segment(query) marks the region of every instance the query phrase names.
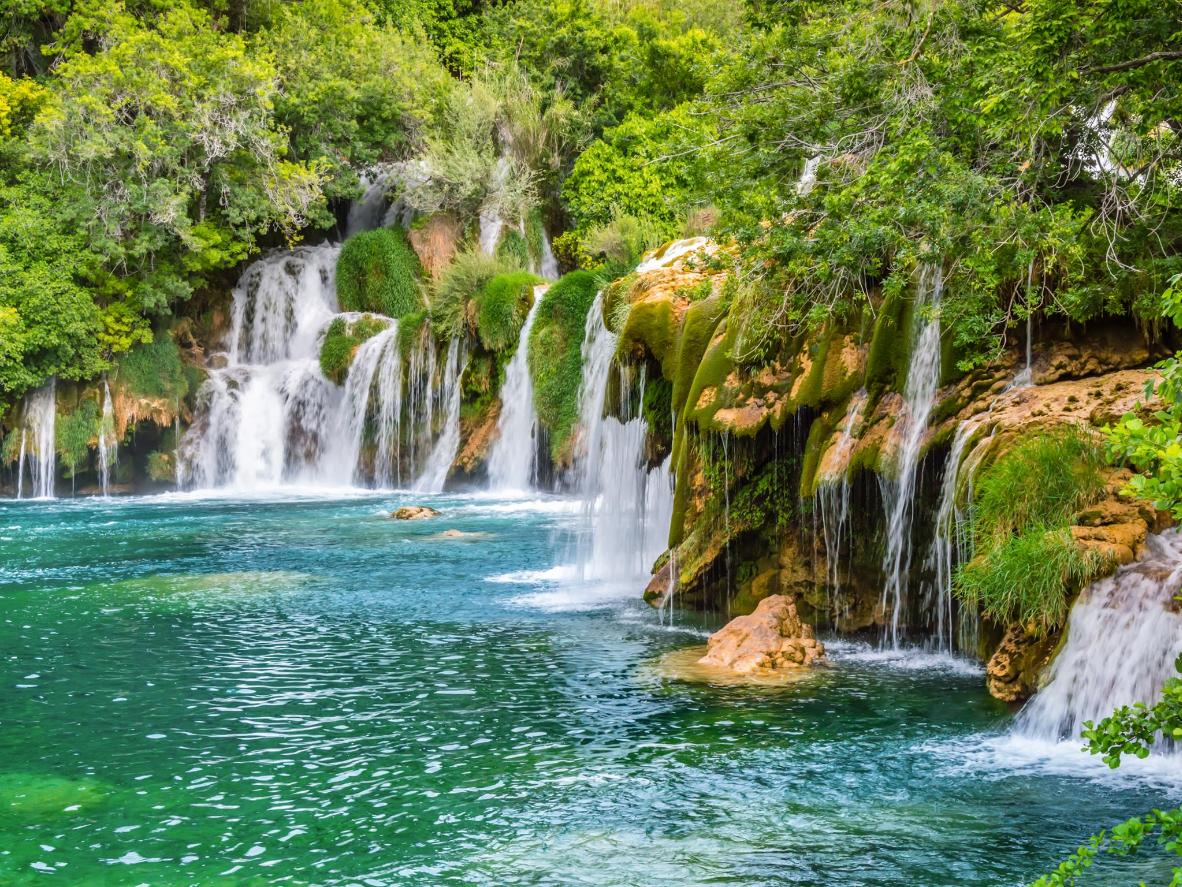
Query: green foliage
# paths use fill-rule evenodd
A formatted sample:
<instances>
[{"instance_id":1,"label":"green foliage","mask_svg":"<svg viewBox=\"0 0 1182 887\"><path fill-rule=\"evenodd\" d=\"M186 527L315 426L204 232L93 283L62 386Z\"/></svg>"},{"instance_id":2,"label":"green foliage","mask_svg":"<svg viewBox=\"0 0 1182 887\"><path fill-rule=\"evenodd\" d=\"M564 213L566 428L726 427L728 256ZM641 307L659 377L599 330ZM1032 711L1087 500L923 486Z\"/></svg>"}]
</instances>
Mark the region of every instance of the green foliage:
<instances>
[{"instance_id":1,"label":"green foliage","mask_svg":"<svg viewBox=\"0 0 1182 887\"><path fill-rule=\"evenodd\" d=\"M578 395L582 375L581 348L587 314L596 297L599 283L594 275L585 271L575 271L564 276L550 288L536 314L530 337L529 368L534 387L534 403L541 423L549 432L553 457L559 459L578 420Z\"/></svg>"},{"instance_id":2,"label":"green foliage","mask_svg":"<svg viewBox=\"0 0 1182 887\"><path fill-rule=\"evenodd\" d=\"M1100 754L1111 768L1120 766L1122 756L1130 754L1142 759L1147 757L1160 736L1176 741L1182 740L1182 680L1176 677L1166 681L1160 701L1151 706L1139 701L1131 706L1123 706L1097 724L1087 722L1083 733L1092 754ZM1125 857L1147 848L1151 840L1170 856L1182 857L1182 807L1171 810L1156 809L1128 820L1093 836L1053 872L1036 881L1033 887L1073 887L1102 854L1115 857ZM1174 866L1171 884L1182 883L1182 866ZM1175 660L1175 670L1182 674L1182 655Z\"/></svg>"},{"instance_id":3,"label":"green foliage","mask_svg":"<svg viewBox=\"0 0 1182 887\"><path fill-rule=\"evenodd\" d=\"M368 339L388 328L388 322L385 318L366 315L352 321L339 316L333 319L325 333L320 350L320 366L323 373L327 378L339 385L343 383L347 375L357 348Z\"/></svg>"},{"instance_id":4,"label":"green foliage","mask_svg":"<svg viewBox=\"0 0 1182 887\"><path fill-rule=\"evenodd\" d=\"M607 222L590 228L583 238L583 247L588 254L602 264L602 273L611 276L625 274L636 267L644 253L660 245L665 238L665 231L661 226L647 219L641 219L627 215L615 215Z\"/></svg>"},{"instance_id":5,"label":"green foliage","mask_svg":"<svg viewBox=\"0 0 1182 887\"><path fill-rule=\"evenodd\" d=\"M1104 489L1104 449L1101 441L1088 431L1071 426L1038 433L1021 441L980 474L974 483L976 494L973 510L973 526L976 545L981 548L1033 528L1066 526L1080 509L1096 501Z\"/></svg>"},{"instance_id":6,"label":"green foliage","mask_svg":"<svg viewBox=\"0 0 1182 887\"><path fill-rule=\"evenodd\" d=\"M167 333L162 331L150 342L136 347L120 357L116 364L115 377L119 385L134 397L165 400L171 403L177 402L189 392L188 377L177 345Z\"/></svg>"},{"instance_id":7,"label":"green foliage","mask_svg":"<svg viewBox=\"0 0 1182 887\"><path fill-rule=\"evenodd\" d=\"M1145 399L1159 398L1163 407L1144 418L1140 408L1123 416L1115 427L1106 427L1111 457L1127 462L1140 472L1132 478L1126 489L1127 494L1152 501L1157 509L1172 511L1176 519L1182 519L1182 360L1176 355L1158 364L1159 378L1149 380L1145 387ZM1175 325L1182 326L1182 275L1176 275L1163 298L1163 307Z\"/></svg>"},{"instance_id":8,"label":"green foliage","mask_svg":"<svg viewBox=\"0 0 1182 887\"><path fill-rule=\"evenodd\" d=\"M1063 624L1067 616L1069 591L1080 589L1095 577L1103 566L1097 553L1081 550L1067 529L1044 529L1037 527L1008 538L990 547L984 555L971 561L957 571L954 587L959 598L967 605L978 608L998 624L1032 624L1040 630L1052 629Z\"/></svg>"},{"instance_id":9,"label":"green foliage","mask_svg":"<svg viewBox=\"0 0 1182 887\"><path fill-rule=\"evenodd\" d=\"M66 477L74 477L88 459L91 441L96 439L101 430L101 415L97 404L92 398L84 398L74 411L58 415L55 424L55 447Z\"/></svg>"},{"instance_id":10,"label":"green foliage","mask_svg":"<svg viewBox=\"0 0 1182 887\"><path fill-rule=\"evenodd\" d=\"M157 450L150 453L147 458L146 471L150 480L157 482L171 482L176 478L175 455L174 451Z\"/></svg>"},{"instance_id":11,"label":"green foliage","mask_svg":"<svg viewBox=\"0 0 1182 887\"><path fill-rule=\"evenodd\" d=\"M1021 622L1045 631L1060 626L1066 618L1070 593L1081 588L1107 566L1095 552L1084 552L1075 542L1068 528L1075 514L1100 496L1104 487L1104 454L1100 442L1087 432L1070 426L1036 434L1018 444L980 474L971 515L976 556L957 570L953 587L962 601L981 610L997 623Z\"/></svg>"},{"instance_id":12,"label":"green foliage","mask_svg":"<svg viewBox=\"0 0 1182 887\"><path fill-rule=\"evenodd\" d=\"M512 272L499 274L488 281L477 296L476 326L482 343L489 351L503 351L514 346L533 299L533 288L543 281L529 272Z\"/></svg>"},{"instance_id":13,"label":"green foliage","mask_svg":"<svg viewBox=\"0 0 1182 887\"><path fill-rule=\"evenodd\" d=\"M409 244L404 231L396 228L382 228L353 235L342 247L336 269L336 282L338 301L343 310L378 313L397 319L422 307L423 301L419 286L421 270L417 256Z\"/></svg>"},{"instance_id":14,"label":"green foliage","mask_svg":"<svg viewBox=\"0 0 1182 887\"><path fill-rule=\"evenodd\" d=\"M517 273L520 269L507 264L499 258L488 256L476 248L460 252L444 270L435 286L430 308L432 324L441 335L454 336L476 331L473 323L474 315L468 306L480 295L491 280L500 275Z\"/></svg>"}]
</instances>

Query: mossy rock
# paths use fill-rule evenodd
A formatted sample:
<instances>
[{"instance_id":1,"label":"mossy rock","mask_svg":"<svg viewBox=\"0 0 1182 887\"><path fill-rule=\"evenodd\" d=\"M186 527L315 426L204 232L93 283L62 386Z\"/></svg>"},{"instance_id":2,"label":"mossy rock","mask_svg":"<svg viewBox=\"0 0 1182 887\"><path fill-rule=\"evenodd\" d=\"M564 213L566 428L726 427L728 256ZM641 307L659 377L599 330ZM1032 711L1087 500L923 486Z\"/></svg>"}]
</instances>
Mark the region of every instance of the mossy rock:
<instances>
[{"instance_id":1,"label":"mossy rock","mask_svg":"<svg viewBox=\"0 0 1182 887\"><path fill-rule=\"evenodd\" d=\"M336 284L338 301L343 311L378 313L397 319L423 308L423 299L419 284L421 268L417 255L409 244L405 231L399 228L383 228L358 234L347 240L341 250L336 269Z\"/></svg>"},{"instance_id":2,"label":"mossy rock","mask_svg":"<svg viewBox=\"0 0 1182 887\"><path fill-rule=\"evenodd\" d=\"M179 348L167 332L158 330L151 343L139 345L117 358L113 378L132 398L177 401L190 391L189 380Z\"/></svg>"},{"instance_id":3,"label":"mossy rock","mask_svg":"<svg viewBox=\"0 0 1182 887\"><path fill-rule=\"evenodd\" d=\"M388 328L389 322L384 318L372 315L364 315L353 320L337 316L330 324L321 343L320 360L321 370L326 377L338 385L343 384L358 348L366 340Z\"/></svg>"},{"instance_id":4,"label":"mossy rock","mask_svg":"<svg viewBox=\"0 0 1182 887\"><path fill-rule=\"evenodd\" d=\"M540 422L550 435L552 454L556 461L565 448L578 419L578 396L582 375L581 349L587 314L596 297L598 286L596 277L591 272L575 271L564 276L548 290L536 314L530 337L529 368L534 387L534 401Z\"/></svg>"},{"instance_id":5,"label":"mossy rock","mask_svg":"<svg viewBox=\"0 0 1182 887\"><path fill-rule=\"evenodd\" d=\"M676 377L677 347L680 337L680 323L671 300L663 298L639 301L632 305L619 336L617 355L639 359L651 354L660 365L663 377L671 382Z\"/></svg>"},{"instance_id":6,"label":"mossy rock","mask_svg":"<svg viewBox=\"0 0 1182 887\"><path fill-rule=\"evenodd\" d=\"M686 398L685 415L697 423L703 429L711 427L715 413L725 405L721 396L715 396L710 403L699 406L702 395L707 389L714 388L721 394L723 385L735 366L732 356L738 327L731 324L728 317L719 324L697 367Z\"/></svg>"},{"instance_id":7,"label":"mossy rock","mask_svg":"<svg viewBox=\"0 0 1182 887\"><path fill-rule=\"evenodd\" d=\"M510 272L497 275L488 281L476 298L476 326L482 345L490 351L497 352L510 349L515 345L523 323L533 302L534 288L543 282L540 278L528 272Z\"/></svg>"},{"instance_id":8,"label":"mossy rock","mask_svg":"<svg viewBox=\"0 0 1182 887\"><path fill-rule=\"evenodd\" d=\"M900 388L906 376L908 360L908 315L906 302L901 295L892 292L880 307L873 329L866 370L865 387L875 394L885 388Z\"/></svg>"}]
</instances>

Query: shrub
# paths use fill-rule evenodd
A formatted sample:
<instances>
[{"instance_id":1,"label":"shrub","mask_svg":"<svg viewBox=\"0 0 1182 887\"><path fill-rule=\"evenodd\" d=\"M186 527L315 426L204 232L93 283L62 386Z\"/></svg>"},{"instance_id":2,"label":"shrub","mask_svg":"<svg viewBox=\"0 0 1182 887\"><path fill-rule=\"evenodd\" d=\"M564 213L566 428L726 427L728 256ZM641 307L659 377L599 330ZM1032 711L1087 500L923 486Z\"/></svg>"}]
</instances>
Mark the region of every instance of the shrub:
<instances>
[{"instance_id":1,"label":"shrub","mask_svg":"<svg viewBox=\"0 0 1182 887\"><path fill-rule=\"evenodd\" d=\"M528 272L510 272L500 274L490 279L477 297L477 328L481 341L486 348L492 351L502 351L514 345L532 301L532 290L543 280Z\"/></svg>"},{"instance_id":2,"label":"shrub","mask_svg":"<svg viewBox=\"0 0 1182 887\"><path fill-rule=\"evenodd\" d=\"M1103 565L1097 553L1080 549L1067 528L1045 529L1035 527L1019 536L1012 536L962 567L956 576L955 589L961 600L971 606L979 607L985 615L1001 624L1015 622L1032 623L1040 630L1053 629L1063 624L1067 615L1069 593L1079 589L1096 577Z\"/></svg>"},{"instance_id":3,"label":"shrub","mask_svg":"<svg viewBox=\"0 0 1182 887\"><path fill-rule=\"evenodd\" d=\"M338 385L343 383L347 375L357 348L365 341L388 327L387 320L369 314L350 322L345 317L337 317L330 324L321 343L320 360L321 369L324 375Z\"/></svg>"},{"instance_id":4,"label":"shrub","mask_svg":"<svg viewBox=\"0 0 1182 887\"><path fill-rule=\"evenodd\" d=\"M58 417L55 427L55 447L66 476L73 477L86 461L89 453L90 443L100 432L100 418L98 406L94 400L87 398L81 402L76 410Z\"/></svg>"},{"instance_id":5,"label":"shrub","mask_svg":"<svg viewBox=\"0 0 1182 887\"><path fill-rule=\"evenodd\" d=\"M565 446L578 418L578 396L582 373L581 349L587 313L596 297L598 286L596 276L587 271L577 271L565 275L550 289L538 310L530 336L529 368L534 387L534 400L540 422L549 432L553 456L557 458Z\"/></svg>"},{"instance_id":6,"label":"shrub","mask_svg":"<svg viewBox=\"0 0 1182 887\"><path fill-rule=\"evenodd\" d=\"M660 245L666 239L660 226L646 218L619 214L606 223L591 228L584 238L584 245L588 253L606 264L608 270L620 273L630 271L636 267L644 253Z\"/></svg>"},{"instance_id":7,"label":"shrub","mask_svg":"<svg viewBox=\"0 0 1182 887\"><path fill-rule=\"evenodd\" d=\"M497 258L507 265L523 268L528 268L531 262L529 247L524 236L517 229L511 228L504 232L496 249Z\"/></svg>"},{"instance_id":8,"label":"shrub","mask_svg":"<svg viewBox=\"0 0 1182 887\"><path fill-rule=\"evenodd\" d=\"M486 255L478 250L468 250L459 254L443 272L436 286L431 305L432 323L441 335L460 335L466 330L471 331L468 313L468 304L480 294L489 282L496 276L520 270L498 258Z\"/></svg>"},{"instance_id":9,"label":"shrub","mask_svg":"<svg viewBox=\"0 0 1182 887\"><path fill-rule=\"evenodd\" d=\"M342 310L375 312L397 319L421 307L422 299L418 283L421 271L419 261L402 229L384 228L358 234L346 241L339 256L336 272L337 296Z\"/></svg>"},{"instance_id":10,"label":"shrub","mask_svg":"<svg viewBox=\"0 0 1182 887\"><path fill-rule=\"evenodd\" d=\"M158 332L151 343L137 346L118 359L116 373L116 378L126 391L137 397L175 401L185 396L189 389L188 378L178 347L166 332Z\"/></svg>"},{"instance_id":11,"label":"shrub","mask_svg":"<svg viewBox=\"0 0 1182 887\"><path fill-rule=\"evenodd\" d=\"M976 482L977 493L974 511L974 536L979 547L1037 527L1066 527L1077 511L1095 501L1103 489L1105 457L1102 442L1084 430L1071 425L1039 433L1020 443L980 474Z\"/></svg>"}]
</instances>

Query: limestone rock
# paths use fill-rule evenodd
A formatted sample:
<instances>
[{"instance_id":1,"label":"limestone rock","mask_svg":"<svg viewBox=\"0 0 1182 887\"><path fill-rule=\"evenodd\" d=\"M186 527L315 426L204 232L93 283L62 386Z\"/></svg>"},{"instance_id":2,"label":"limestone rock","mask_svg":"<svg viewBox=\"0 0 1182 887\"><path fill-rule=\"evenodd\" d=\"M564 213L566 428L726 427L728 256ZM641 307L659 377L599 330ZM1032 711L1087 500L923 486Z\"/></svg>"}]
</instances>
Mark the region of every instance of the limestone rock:
<instances>
[{"instance_id":1,"label":"limestone rock","mask_svg":"<svg viewBox=\"0 0 1182 887\"><path fill-rule=\"evenodd\" d=\"M1020 702L1030 697L1037 690L1039 677L1052 657L1057 641L1057 636L1041 636L1016 623L1009 628L987 664L986 675L987 688L992 696L1006 702Z\"/></svg>"},{"instance_id":2,"label":"limestone rock","mask_svg":"<svg viewBox=\"0 0 1182 887\"><path fill-rule=\"evenodd\" d=\"M763 598L752 614L735 618L709 638L706 655L699 660L700 664L729 670L739 674L758 674L785 668L805 667L823 658L824 646L815 639L812 627L801 622L792 598L778 594Z\"/></svg>"},{"instance_id":3,"label":"limestone rock","mask_svg":"<svg viewBox=\"0 0 1182 887\"><path fill-rule=\"evenodd\" d=\"M438 516L441 512L428 506L413 505L401 507L392 512L391 517L398 520L416 520L429 519Z\"/></svg>"}]
</instances>

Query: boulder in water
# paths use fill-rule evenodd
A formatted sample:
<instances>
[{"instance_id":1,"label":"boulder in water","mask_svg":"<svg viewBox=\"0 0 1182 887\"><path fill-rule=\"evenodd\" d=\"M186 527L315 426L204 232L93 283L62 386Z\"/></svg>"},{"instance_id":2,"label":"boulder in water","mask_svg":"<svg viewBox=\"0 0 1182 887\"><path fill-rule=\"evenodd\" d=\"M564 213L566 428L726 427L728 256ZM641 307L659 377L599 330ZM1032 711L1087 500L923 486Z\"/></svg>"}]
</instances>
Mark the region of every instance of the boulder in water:
<instances>
[{"instance_id":1,"label":"boulder in water","mask_svg":"<svg viewBox=\"0 0 1182 887\"><path fill-rule=\"evenodd\" d=\"M400 507L391 513L391 517L398 520L417 520L428 519L439 516L440 512L433 508L426 506L416 505Z\"/></svg>"},{"instance_id":2,"label":"boulder in water","mask_svg":"<svg viewBox=\"0 0 1182 887\"><path fill-rule=\"evenodd\" d=\"M738 674L759 674L786 668L802 668L824 658L824 646L815 639L812 627L800 621L793 598L777 594L762 599L752 614L735 618L709 638L706 655L699 660L700 664L727 669Z\"/></svg>"}]
</instances>

